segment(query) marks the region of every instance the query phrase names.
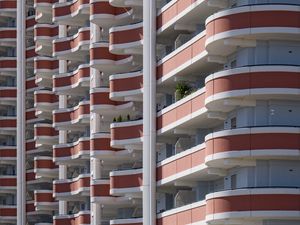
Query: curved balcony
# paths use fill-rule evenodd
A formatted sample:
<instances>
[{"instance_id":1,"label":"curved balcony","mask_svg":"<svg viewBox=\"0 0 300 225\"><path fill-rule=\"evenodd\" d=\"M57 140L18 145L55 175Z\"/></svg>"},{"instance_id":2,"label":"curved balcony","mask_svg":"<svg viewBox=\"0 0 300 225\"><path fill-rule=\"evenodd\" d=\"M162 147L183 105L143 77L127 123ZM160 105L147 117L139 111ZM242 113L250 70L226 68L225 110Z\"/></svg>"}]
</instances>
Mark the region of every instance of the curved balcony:
<instances>
[{"instance_id":1,"label":"curved balcony","mask_svg":"<svg viewBox=\"0 0 300 225\"><path fill-rule=\"evenodd\" d=\"M77 141L73 143L63 144L58 144L53 146L53 161L59 164L59 163L63 164L68 163L66 164L74 163L78 166L78 160L85 160L89 159L90 155L90 138L88 137L82 137L77 140Z\"/></svg>"},{"instance_id":2,"label":"curved balcony","mask_svg":"<svg viewBox=\"0 0 300 225\"><path fill-rule=\"evenodd\" d=\"M7 0L4 0L0 1L0 16L7 17L9 17L16 18L17 6L17 2L15 1Z\"/></svg>"},{"instance_id":3,"label":"curved balcony","mask_svg":"<svg viewBox=\"0 0 300 225\"><path fill-rule=\"evenodd\" d=\"M11 76L15 76L16 74L17 66L16 61L16 57L1 57L0 62L0 74L2 75Z\"/></svg>"},{"instance_id":4,"label":"curved balcony","mask_svg":"<svg viewBox=\"0 0 300 225\"><path fill-rule=\"evenodd\" d=\"M34 199L26 202L26 215L29 216L39 216L50 215L48 216L52 215L53 212L50 210L49 209L47 210L39 211L41 210L36 210L35 203Z\"/></svg>"},{"instance_id":5,"label":"curved balcony","mask_svg":"<svg viewBox=\"0 0 300 225\"><path fill-rule=\"evenodd\" d=\"M184 29L188 30L191 29L195 29L196 25L204 22L207 17L211 15L215 12L219 10L219 8L208 5L208 1L187 1L183 2L179 0L174 1L170 1L166 4L158 11L157 22L157 31L159 35L168 35L176 33L175 27L179 25L185 25Z\"/></svg>"},{"instance_id":6,"label":"curved balcony","mask_svg":"<svg viewBox=\"0 0 300 225\"><path fill-rule=\"evenodd\" d=\"M51 190L35 190L34 193L34 202L35 210L40 211L52 211L57 210L58 206L58 202L53 198L53 191Z\"/></svg>"},{"instance_id":7,"label":"curved balcony","mask_svg":"<svg viewBox=\"0 0 300 225\"><path fill-rule=\"evenodd\" d=\"M26 123L32 123L39 122L42 120L40 119L37 117L36 116L36 109L34 108L30 108L32 109L27 109L26 112Z\"/></svg>"},{"instance_id":8,"label":"curved balcony","mask_svg":"<svg viewBox=\"0 0 300 225\"><path fill-rule=\"evenodd\" d=\"M236 50L236 47L255 47L256 43L256 39L270 40L275 38L278 40L299 40L299 23L295 22L299 17L299 11L295 10L295 6L289 5L285 5L267 4L269 5L246 6L222 11L210 16L206 21L206 32L207 36L206 43L206 48L209 53L223 56L227 56Z\"/></svg>"},{"instance_id":9,"label":"curved balcony","mask_svg":"<svg viewBox=\"0 0 300 225\"><path fill-rule=\"evenodd\" d=\"M26 49L26 61L29 62L33 62L34 58L39 55L36 53L36 46L31 46L27 48Z\"/></svg>"},{"instance_id":10,"label":"curved balcony","mask_svg":"<svg viewBox=\"0 0 300 225\"><path fill-rule=\"evenodd\" d=\"M0 146L0 162L2 165L9 164L16 164L16 148L17 150L16 146Z\"/></svg>"},{"instance_id":11,"label":"curved balcony","mask_svg":"<svg viewBox=\"0 0 300 225\"><path fill-rule=\"evenodd\" d=\"M96 24L100 27L110 27L123 24L129 23L132 17L132 9L126 8L114 7L110 5L108 0L105 1L101 0L92 0L91 3L91 9L90 20L91 22Z\"/></svg>"},{"instance_id":12,"label":"curved balcony","mask_svg":"<svg viewBox=\"0 0 300 225\"><path fill-rule=\"evenodd\" d=\"M299 67L295 66L286 66L282 65L274 66L263 65L261 66L255 66L238 68L219 72L211 75L206 78L206 98L205 102L207 108L213 110L218 106L218 111L227 111L238 105L242 105L241 101L245 103L252 100L269 98L270 99L298 99L300 87L299 82L299 76L300 74ZM225 101L229 102L226 105ZM232 101L230 105L229 101Z\"/></svg>"},{"instance_id":13,"label":"curved balcony","mask_svg":"<svg viewBox=\"0 0 300 225\"><path fill-rule=\"evenodd\" d=\"M166 225L171 223L186 224L193 224L204 223L205 225L206 206L206 202L204 201L200 201L195 203L169 210L165 212L161 213L157 215L157 223L161 225Z\"/></svg>"},{"instance_id":14,"label":"curved balcony","mask_svg":"<svg viewBox=\"0 0 300 225\"><path fill-rule=\"evenodd\" d=\"M52 54L52 41L58 37L58 27L57 25L47 24L36 24L34 27L34 39L36 43L39 47L37 50L40 50L37 52L42 54L51 56Z\"/></svg>"},{"instance_id":15,"label":"curved balcony","mask_svg":"<svg viewBox=\"0 0 300 225\"><path fill-rule=\"evenodd\" d=\"M33 76L26 79L26 92L33 92L41 88L37 86L35 82L35 76Z\"/></svg>"},{"instance_id":16,"label":"curved balcony","mask_svg":"<svg viewBox=\"0 0 300 225\"><path fill-rule=\"evenodd\" d=\"M169 106L158 112L157 117L157 129L159 134L169 132L171 132L174 128L191 129L202 124L207 126L211 121L211 124L214 120L207 118L207 111L205 107L205 92L204 88L203 88L189 95Z\"/></svg>"},{"instance_id":17,"label":"curved balcony","mask_svg":"<svg viewBox=\"0 0 300 225\"><path fill-rule=\"evenodd\" d=\"M113 195L119 196L132 194L133 195L137 195L141 194L142 191L143 175L142 169L132 169L128 170L116 171L110 172L110 194Z\"/></svg>"},{"instance_id":18,"label":"curved balcony","mask_svg":"<svg viewBox=\"0 0 300 225\"><path fill-rule=\"evenodd\" d=\"M41 123L39 124L35 124L34 127L34 139L36 143L36 146L49 145L51 146L52 145L58 142L58 131L55 130L52 126L52 124Z\"/></svg>"},{"instance_id":19,"label":"curved balcony","mask_svg":"<svg viewBox=\"0 0 300 225\"><path fill-rule=\"evenodd\" d=\"M7 46L9 47L16 46L16 27L1 27L0 30L0 42L1 46Z\"/></svg>"},{"instance_id":20,"label":"curved balcony","mask_svg":"<svg viewBox=\"0 0 300 225\"><path fill-rule=\"evenodd\" d=\"M16 87L0 87L0 103L3 105L15 105L16 103L16 96L17 94Z\"/></svg>"},{"instance_id":21,"label":"curved balcony","mask_svg":"<svg viewBox=\"0 0 300 225\"><path fill-rule=\"evenodd\" d=\"M34 185L38 184L47 183L51 184L52 182L52 178L36 176L36 172L35 174L34 169L31 169L26 171L26 181L27 185Z\"/></svg>"},{"instance_id":22,"label":"curved balcony","mask_svg":"<svg viewBox=\"0 0 300 225\"><path fill-rule=\"evenodd\" d=\"M37 23L35 19L35 15L31 15L33 16L28 16L26 19L26 31L30 31L33 30L35 24L37 24Z\"/></svg>"},{"instance_id":23,"label":"curved balcony","mask_svg":"<svg viewBox=\"0 0 300 225\"><path fill-rule=\"evenodd\" d=\"M258 188L248 189L244 189L232 190L213 193L206 196L206 222L211 223L220 223L240 220L244 223L255 220L261 221L273 219L295 219L299 220L300 218L299 214L300 208L299 201L300 193L299 189L279 188Z\"/></svg>"},{"instance_id":24,"label":"curved balcony","mask_svg":"<svg viewBox=\"0 0 300 225\"><path fill-rule=\"evenodd\" d=\"M203 179L208 176L207 167L205 164L205 146L203 143L192 148L179 153L166 159L162 161L157 164L156 174L157 184L160 185L168 184L172 183L176 183L177 180L184 178L185 181L191 180L192 182L195 178L199 179ZM212 178L215 176L211 174L210 177Z\"/></svg>"},{"instance_id":25,"label":"curved balcony","mask_svg":"<svg viewBox=\"0 0 300 225\"><path fill-rule=\"evenodd\" d=\"M113 202L115 198L110 195L110 180L92 180L91 183L91 202L98 202L102 204L108 204L113 203Z\"/></svg>"},{"instance_id":26,"label":"curved balcony","mask_svg":"<svg viewBox=\"0 0 300 225\"><path fill-rule=\"evenodd\" d=\"M86 224L90 224L90 211L80 211L79 213L71 215L58 215L53 217L53 224L56 225L75 225Z\"/></svg>"},{"instance_id":27,"label":"curved balcony","mask_svg":"<svg viewBox=\"0 0 300 225\"><path fill-rule=\"evenodd\" d=\"M123 148L127 146L128 147L136 149L141 149L143 133L143 120L138 120L136 121L132 121L116 123L112 123L110 127L111 129L111 146L115 148Z\"/></svg>"},{"instance_id":28,"label":"curved balcony","mask_svg":"<svg viewBox=\"0 0 300 225\"><path fill-rule=\"evenodd\" d=\"M109 2L112 6L119 7L138 7L138 8L143 6L143 1L141 0L109 0Z\"/></svg>"},{"instance_id":29,"label":"curved balcony","mask_svg":"<svg viewBox=\"0 0 300 225\"><path fill-rule=\"evenodd\" d=\"M34 213L35 211L34 200L27 200L26 203L26 215L29 216L36 214Z\"/></svg>"},{"instance_id":30,"label":"curved balcony","mask_svg":"<svg viewBox=\"0 0 300 225\"><path fill-rule=\"evenodd\" d=\"M109 31L109 49L111 53L116 54L128 54L136 54L140 55L142 54L143 34L143 22L139 22L141 23L130 24L132 25L126 25L115 27L110 28Z\"/></svg>"},{"instance_id":31,"label":"curved balcony","mask_svg":"<svg viewBox=\"0 0 300 225\"><path fill-rule=\"evenodd\" d=\"M0 134L7 135L14 135L16 132L17 127L16 124L16 120L17 120L15 116L0 116L0 125L1 129L0 130Z\"/></svg>"},{"instance_id":32,"label":"curved balcony","mask_svg":"<svg viewBox=\"0 0 300 225\"><path fill-rule=\"evenodd\" d=\"M43 118L50 119L52 119L52 110L56 109L58 106L58 96L53 93L52 91L44 90L39 90L34 92L34 106L36 110L36 116Z\"/></svg>"},{"instance_id":33,"label":"curved balcony","mask_svg":"<svg viewBox=\"0 0 300 225\"><path fill-rule=\"evenodd\" d=\"M51 11L45 12L47 13L36 10L35 13L35 19L37 23L48 23L48 24L52 23L52 6L50 10Z\"/></svg>"},{"instance_id":34,"label":"curved balcony","mask_svg":"<svg viewBox=\"0 0 300 225\"><path fill-rule=\"evenodd\" d=\"M32 139L28 140L26 140L26 148L25 146L26 150L26 154L36 154L38 151L36 147L36 144L34 140Z\"/></svg>"},{"instance_id":35,"label":"curved balcony","mask_svg":"<svg viewBox=\"0 0 300 225\"><path fill-rule=\"evenodd\" d=\"M90 66L93 68L97 69L105 74L109 74L126 72L129 71L135 67L133 61L133 57L128 55L117 55L110 53L109 48L109 43L105 42L100 42L102 43L92 43L90 46Z\"/></svg>"},{"instance_id":36,"label":"curved balcony","mask_svg":"<svg viewBox=\"0 0 300 225\"><path fill-rule=\"evenodd\" d=\"M81 64L76 70L69 73L65 73L53 76L54 80L53 81L53 91L57 93L63 94L74 95L85 95L88 88L89 88L90 82L90 68L88 64Z\"/></svg>"},{"instance_id":37,"label":"curved balcony","mask_svg":"<svg viewBox=\"0 0 300 225\"><path fill-rule=\"evenodd\" d=\"M110 88L94 88L90 90L91 106L91 111L99 114L105 116L112 118L119 115L120 113L126 115L132 112L133 102L119 102L110 100L109 96L110 92Z\"/></svg>"},{"instance_id":38,"label":"curved balcony","mask_svg":"<svg viewBox=\"0 0 300 225\"><path fill-rule=\"evenodd\" d=\"M53 42L53 56L59 58L57 59L66 60L85 61L89 53L88 51L90 42L90 28L88 27L83 27L78 30L78 33L74 34L73 36L56 39Z\"/></svg>"},{"instance_id":39,"label":"curved balcony","mask_svg":"<svg viewBox=\"0 0 300 225\"><path fill-rule=\"evenodd\" d=\"M36 17L36 21L38 21L40 23L52 23L52 15L53 11L52 8L53 4L57 3L60 0L34 0L34 4L33 5L35 9Z\"/></svg>"},{"instance_id":40,"label":"curved balcony","mask_svg":"<svg viewBox=\"0 0 300 225\"><path fill-rule=\"evenodd\" d=\"M90 196L90 174L82 174L77 177L72 179L61 180L57 180L53 181L53 196L58 200L67 200L74 199L75 196L78 197Z\"/></svg>"},{"instance_id":41,"label":"curved balcony","mask_svg":"<svg viewBox=\"0 0 300 225\"><path fill-rule=\"evenodd\" d=\"M0 205L0 219L1 223L6 224L15 224L17 221L17 206L15 205Z\"/></svg>"},{"instance_id":42,"label":"curved balcony","mask_svg":"<svg viewBox=\"0 0 300 225\"><path fill-rule=\"evenodd\" d=\"M109 78L110 82L110 96L109 94L110 99L117 101L124 101L128 100L137 101L141 101L142 99L143 83L143 75L141 71L136 71L138 72L132 72L128 73L111 75Z\"/></svg>"},{"instance_id":43,"label":"curved balcony","mask_svg":"<svg viewBox=\"0 0 300 225\"><path fill-rule=\"evenodd\" d=\"M0 193L4 194L15 193L17 189L17 179L16 175L0 175Z\"/></svg>"},{"instance_id":44,"label":"curved balcony","mask_svg":"<svg viewBox=\"0 0 300 225\"><path fill-rule=\"evenodd\" d=\"M255 166L256 160L265 158L278 159L292 159L299 156L300 145L299 141L300 135L300 129L292 127L255 127L251 128L240 128L215 132L210 134L205 137L205 143L193 147L168 158L158 163L156 172L158 185L162 185L170 183L175 183L179 180L190 181L194 181L195 177L198 179L204 179L208 176L211 178L219 176L223 172L228 169L235 167L240 167ZM220 173L212 171L217 168Z\"/></svg>"},{"instance_id":45,"label":"curved balcony","mask_svg":"<svg viewBox=\"0 0 300 225\"><path fill-rule=\"evenodd\" d=\"M58 0L34 0L34 6L35 10L41 12L45 13L52 14L52 5L58 2Z\"/></svg>"},{"instance_id":46,"label":"curved balcony","mask_svg":"<svg viewBox=\"0 0 300 225\"><path fill-rule=\"evenodd\" d=\"M256 99L297 99L299 94L299 72L298 67L294 66L274 65L259 65L257 66L244 67L218 72L207 77L205 87L199 90L162 110L158 113L157 128L159 133L163 133L171 130L176 127L185 128L193 128L194 124L198 125L210 122L211 126L217 120L213 117L206 119L207 109L227 112L240 105L250 104L253 105Z\"/></svg>"},{"instance_id":47,"label":"curved balcony","mask_svg":"<svg viewBox=\"0 0 300 225\"><path fill-rule=\"evenodd\" d=\"M52 75L56 73L58 73L58 60L49 57L45 57L39 56L34 59L34 73L36 78L35 81L36 85L40 86L38 87L43 87L52 88L52 84L53 80Z\"/></svg>"},{"instance_id":48,"label":"curved balcony","mask_svg":"<svg viewBox=\"0 0 300 225\"><path fill-rule=\"evenodd\" d=\"M57 128L58 129L67 129L67 130L85 127L90 121L89 122L90 116L90 106L89 101L81 101L78 105L72 108L61 109L55 110L53 112L53 126Z\"/></svg>"},{"instance_id":49,"label":"curved balcony","mask_svg":"<svg viewBox=\"0 0 300 225\"><path fill-rule=\"evenodd\" d=\"M49 148L49 146L40 145L36 145L36 143L34 139L28 139L30 140L26 140L26 154L31 156L28 156L31 158L35 156L45 155L49 154L48 155L52 153L52 148Z\"/></svg>"},{"instance_id":50,"label":"curved balcony","mask_svg":"<svg viewBox=\"0 0 300 225\"><path fill-rule=\"evenodd\" d=\"M252 128L241 128L230 130L226 130L213 133L206 136L205 141L206 146L205 153L206 157L205 158L206 164L209 166L221 168L233 167L235 165L243 166L244 163L249 163L246 159L254 160L261 158L292 158L300 156L300 144L298 140L300 140L300 129L291 127L254 127ZM231 161L230 165L228 162Z\"/></svg>"},{"instance_id":51,"label":"curved balcony","mask_svg":"<svg viewBox=\"0 0 300 225\"><path fill-rule=\"evenodd\" d=\"M90 8L89 1L90 0L72 0L74 1L54 3L53 8L53 21L58 23L59 24L70 25L81 26L85 24L89 19Z\"/></svg>"},{"instance_id":52,"label":"curved balcony","mask_svg":"<svg viewBox=\"0 0 300 225\"><path fill-rule=\"evenodd\" d=\"M110 161L116 163L127 161L135 160L136 158L126 150L123 150L112 148L110 144L111 138L111 137L110 133L94 133L91 135L90 142L90 146L91 152L90 156L96 158L103 160Z\"/></svg>"},{"instance_id":53,"label":"curved balcony","mask_svg":"<svg viewBox=\"0 0 300 225\"><path fill-rule=\"evenodd\" d=\"M130 219L122 219L110 220L110 224L113 225L118 225L116 224L121 225L142 225L143 223L143 218L132 218Z\"/></svg>"},{"instance_id":54,"label":"curved balcony","mask_svg":"<svg viewBox=\"0 0 300 225\"><path fill-rule=\"evenodd\" d=\"M49 210L47 211L48 210L42 211L36 210L35 205L35 204L34 200L31 200L26 202L26 213L27 217L31 218L34 217L38 216L39 217L47 215L50 216L52 213L53 212Z\"/></svg>"},{"instance_id":55,"label":"curved balcony","mask_svg":"<svg viewBox=\"0 0 300 225\"><path fill-rule=\"evenodd\" d=\"M163 82L166 84L170 84L174 83L174 78L176 77L180 78L181 77L191 76L191 71L195 71L199 70L204 71L214 69L215 65L211 63L207 63L207 53L205 49L205 44L206 36L205 31L200 33L184 44L179 47L175 50L163 58L157 63L156 75L159 85Z\"/></svg>"},{"instance_id":56,"label":"curved balcony","mask_svg":"<svg viewBox=\"0 0 300 225\"><path fill-rule=\"evenodd\" d=\"M58 166L53 162L52 157L46 156L36 156L34 159L34 173L36 174L36 178L37 177L54 178L58 176Z\"/></svg>"}]
</instances>

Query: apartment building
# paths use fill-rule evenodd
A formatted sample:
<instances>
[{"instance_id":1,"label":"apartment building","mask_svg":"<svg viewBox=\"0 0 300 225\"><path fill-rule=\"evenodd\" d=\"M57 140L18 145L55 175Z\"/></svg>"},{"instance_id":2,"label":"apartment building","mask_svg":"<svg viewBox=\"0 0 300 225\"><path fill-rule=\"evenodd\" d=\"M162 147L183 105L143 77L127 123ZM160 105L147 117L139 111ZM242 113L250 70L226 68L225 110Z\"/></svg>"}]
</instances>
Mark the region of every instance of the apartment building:
<instances>
[{"instance_id":1,"label":"apartment building","mask_svg":"<svg viewBox=\"0 0 300 225\"><path fill-rule=\"evenodd\" d=\"M109 225L300 225L300 2L296 0L61 0L0 0L0 225Z\"/></svg>"}]
</instances>

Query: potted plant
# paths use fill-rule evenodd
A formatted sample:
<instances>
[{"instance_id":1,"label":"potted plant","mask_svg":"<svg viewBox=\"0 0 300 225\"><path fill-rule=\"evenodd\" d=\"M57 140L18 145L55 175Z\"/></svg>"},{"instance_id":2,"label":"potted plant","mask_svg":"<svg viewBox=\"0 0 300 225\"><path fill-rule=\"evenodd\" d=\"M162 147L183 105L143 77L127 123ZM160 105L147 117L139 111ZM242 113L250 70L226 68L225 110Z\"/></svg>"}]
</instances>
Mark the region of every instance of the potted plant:
<instances>
[{"instance_id":1,"label":"potted plant","mask_svg":"<svg viewBox=\"0 0 300 225\"><path fill-rule=\"evenodd\" d=\"M178 101L188 95L192 92L192 90L191 86L184 81L182 81L176 84L175 98L175 101Z\"/></svg>"},{"instance_id":2,"label":"potted plant","mask_svg":"<svg viewBox=\"0 0 300 225\"><path fill-rule=\"evenodd\" d=\"M120 114L118 118L117 117L117 122L122 122L122 116Z\"/></svg>"}]
</instances>

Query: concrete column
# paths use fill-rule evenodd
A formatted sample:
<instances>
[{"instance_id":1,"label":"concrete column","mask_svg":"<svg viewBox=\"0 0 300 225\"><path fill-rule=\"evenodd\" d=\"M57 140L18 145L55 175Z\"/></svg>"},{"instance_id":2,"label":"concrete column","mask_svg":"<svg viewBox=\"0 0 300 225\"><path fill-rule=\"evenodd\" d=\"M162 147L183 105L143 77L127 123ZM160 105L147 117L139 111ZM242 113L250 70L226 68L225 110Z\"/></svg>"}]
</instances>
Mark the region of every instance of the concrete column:
<instances>
[{"instance_id":1,"label":"concrete column","mask_svg":"<svg viewBox=\"0 0 300 225\"><path fill-rule=\"evenodd\" d=\"M67 201L59 201L59 214L62 215L66 215L67 213ZM66 179L67 177L67 166L65 165L60 165L59 168L59 179ZM59 73L66 73L67 71L67 61L65 60L59 60ZM67 96L65 95L59 95L59 108L66 108L67 106ZM59 142L60 144L67 143L67 131L59 131ZM67 27L64 25L59 25L59 38L66 37L67 35ZM66 2L66 0L59 0L59 2Z\"/></svg>"},{"instance_id":2,"label":"concrete column","mask_svg":"<svg viewBox=\"0 0 300 225\"><path fill-rule=\"evenodd\" d=\"M91 206L91 224L94 225L101 225L101 213L102 215L101 211L102 209L100 204L92 203Z\"/></svg>"},{"instance_id":3,"label":"concrete column","mask_svg":"<svg viewBox=\"0 0 300 225\"><path fill-rule=\"evenodd\" d=\"M143 97L143 225L156 225L156 151L156 0L143 0L143 76L143 90L144 88Z\"/></svg>"},{"instance_id":4,"label":"concrete column","mask_svg":"<svg viewBox=\"0 0 300 225\"><path fill-rule=\"evenodd\" d=\"M91 202L91 224L94 225L99 225L101 224L102 216L102 212L101 205L93 202ZM91 174L91 182L94 180L101 179L101 163L99 159L95 158L91 158L90 160ZM100 87L101 83L100 84L101 77L100 73L97 69L91 68L90 69L91 73L90 84L90 89ZM90 120L91 135L100 131L100 115L99 115L95 113L91 113ZM100 41L101 37L101 31L100 27L95 24L91 23L90 28L91 26L91 31L92 43L95 43Z\"/></svg>"},{"instance_id":5,"label":"concrete column","mask_svg":"<svg viewBox=\"0 0 300 225\"><path fill-rule=\"evenodd\" d=\"M93 165L92 163L93 169L92 167L93 171L93 175L92 178L95 179L100 179L102 178L101 169L101 163L100 159L94 158L92 159Z\"/></svg>"},{"instance_id":6,"label":"concrete column","mask_svg":"<svg viewBox=\"0 0 300 225\"><path fill-rule=\"evenodd\" d=\"M101 204L96 203L92 202L91 205L91 224L94 225L99 225L101 224L102 214L102 209ZM101 179L101 162L100 160L95 158L91 158L91 163L92 175L91 179L94 180Z\"/></svg>"},{"instance_id":7,"label":"concrete column","mask_svg":"<svg viewBox=\"0 0 300 225\"><path fill-rule=\"evenodd\" d=\"M26 225L26 175L25 164L26 158L25 151L26 145L25 140L26 136L25 135L26 123L25 119L26 107L25 101L26 93L25 87L26 79L26 57L25 53L26 49L26 40L25 42L26 35L25 30L26 32L26 2L23 0L17 0L17 63L17 115L17 216L17 225Z\"/></svg>"},{"instance_id":8,"label":"concrete column","mask_svg":"<svg viewBox=\"0 0 300 225\"><path fill-rule=\"evenodd\" d=\"M98 69L90 68L91 74L90 88L93 88L100 87L100 83L101 77L100 71L96 70ZM95 24L91 23L91 28L90 30L92 39L91 42L94 43L99 42L101 38L101 30L99 26Z\"/></svg>"}]
</instances>

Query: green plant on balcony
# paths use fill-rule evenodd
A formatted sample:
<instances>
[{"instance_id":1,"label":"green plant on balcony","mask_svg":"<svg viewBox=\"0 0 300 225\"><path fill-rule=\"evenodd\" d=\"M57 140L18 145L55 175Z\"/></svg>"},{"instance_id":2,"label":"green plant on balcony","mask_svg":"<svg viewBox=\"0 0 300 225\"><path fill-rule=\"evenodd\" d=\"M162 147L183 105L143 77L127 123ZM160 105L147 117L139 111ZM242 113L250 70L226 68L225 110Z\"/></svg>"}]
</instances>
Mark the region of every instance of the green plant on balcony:
<instances>
[{"instance_id":1,"label":"green plant on balcony","mask_svg":"<svg viewBox=\"0 0 300 225\"><path fill-rule=\"evenodd\" d=\"M129 114L125 117L127 118L124 117L123 119L122 115L119 115L116 119L116 117L113 118L113 122L118 122L131 121L131 118Z\"/></svg>"},{"instance_id":2,"label":"green plant on balcony","mask_svg":"<svg viewBox=\"0 0 300 225\"><path fill-rule=\"evenodd\" d=\"M177 101L178 101L183 98L187 96L192 93L193 89L192 88L187 82L183 81L182 81L176 84L175 99Z\"/></svg>"},{"instance_id":3,"label":"green plant on balcony","mask_svg":"<svg viewBox=\"0 0 300 225\"><path fill-rule=\"evenodd\" d=\"M120 114L119 117L115 120L118 120L115 122L122 122L123 120L122 116Z\"/></svg>"}]
</instances>

